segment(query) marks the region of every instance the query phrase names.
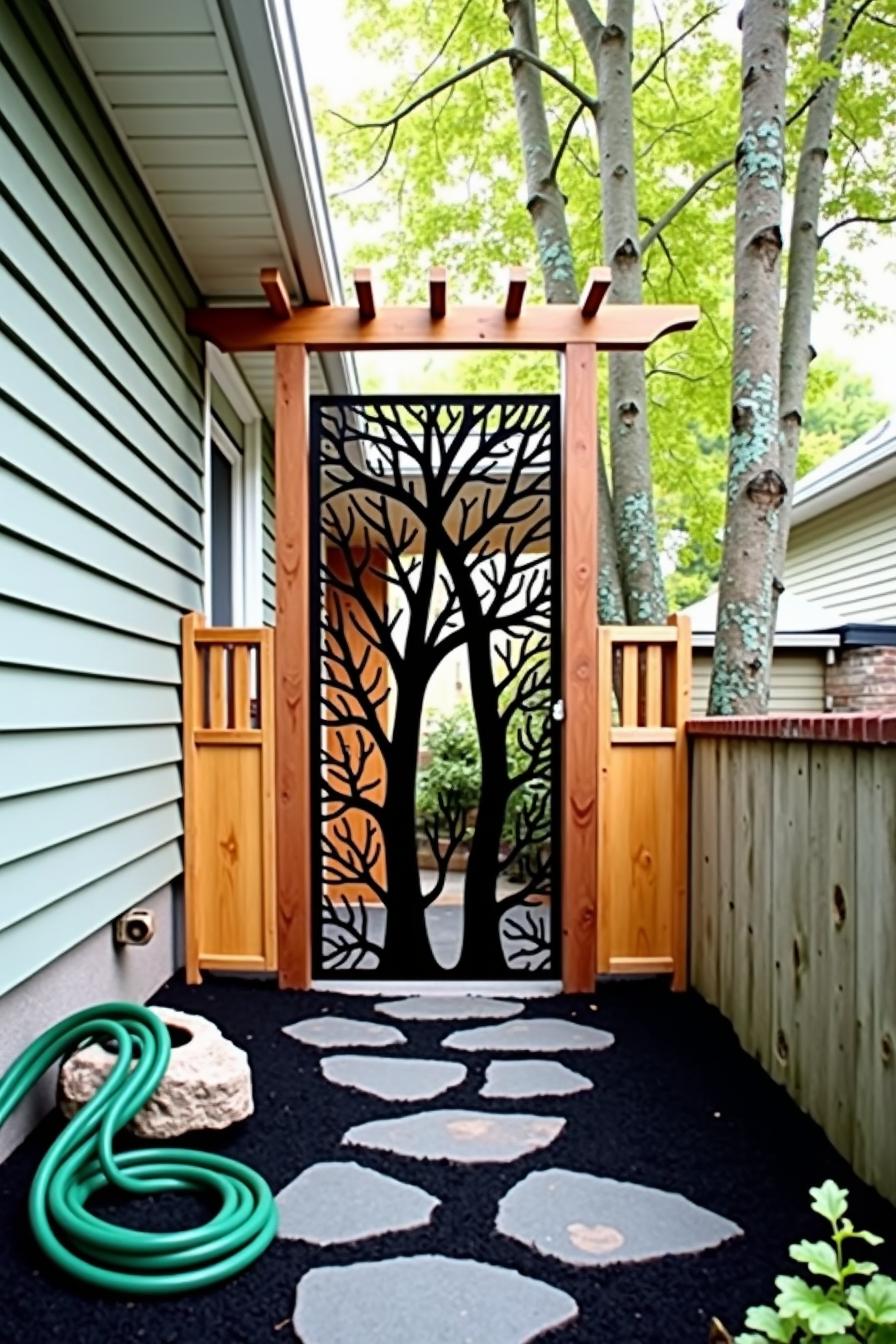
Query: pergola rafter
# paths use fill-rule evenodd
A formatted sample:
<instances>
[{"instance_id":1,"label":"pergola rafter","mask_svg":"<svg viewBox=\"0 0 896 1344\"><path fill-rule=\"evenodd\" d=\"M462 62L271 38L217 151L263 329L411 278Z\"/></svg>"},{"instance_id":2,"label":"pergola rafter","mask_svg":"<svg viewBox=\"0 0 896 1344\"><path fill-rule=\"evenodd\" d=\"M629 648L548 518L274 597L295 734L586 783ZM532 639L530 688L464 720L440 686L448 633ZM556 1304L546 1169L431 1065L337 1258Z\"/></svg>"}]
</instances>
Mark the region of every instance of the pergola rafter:
<instances>
[{"instance_id":1,"label":"pergola rafter","mask_svg":"<svg viewBox=\"0 0 896 1344\"><path fill-rule=\"evenodd\" d=\"M503 301L494 305L449 305L446 268L434 267L427 278L428 303L418 306L377 306L370 268L355 271L356 305L293 306L278 271L265 269L259 277L268 307L205 307L188 313L188 329L226 352L276 351L276 475L277 631L275 643L278 896L280 982L286 988L306 988L311 977L311 765L307 739L310 716L311 624L311 539L309 533L309 353L378 350L555 350L563 355L563 439L561 461L562 602L562 688L568 729L564 735L561 789L562 835L561 889L564 987L570 991L592 991L595 977L598 816L597 711L598 437L597 352L642 351L665 334L693 328L700 314L694 305L629 305L605 303L611 280L609 268L592 269L579 304L524 305L528 274L517 265L509 269Z\"/></svg>"}]
</instances>

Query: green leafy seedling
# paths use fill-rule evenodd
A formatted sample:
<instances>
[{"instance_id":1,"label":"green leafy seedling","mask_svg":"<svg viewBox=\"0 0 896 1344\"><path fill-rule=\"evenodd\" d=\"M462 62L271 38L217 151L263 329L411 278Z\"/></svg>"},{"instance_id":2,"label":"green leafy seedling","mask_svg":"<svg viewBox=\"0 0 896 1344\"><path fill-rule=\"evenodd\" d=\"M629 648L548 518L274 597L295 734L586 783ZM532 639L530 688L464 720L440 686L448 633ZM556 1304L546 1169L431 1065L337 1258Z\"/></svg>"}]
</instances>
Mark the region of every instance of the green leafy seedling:
<instances>
[{"instance_id":1,"label":"green leafy seedling","mask_svg":"<svg viewBox=\"0 0 896 1344\"><path fill-rule=\"evenodd\" d=\"M846 1243L859 1241L871 1246L881 1245L882 1237L856 1228L847 1216L848 1192L831 1180L811 1189L811 1209L829 1223L831 1230L829 1241L801 1241L789 1247L790 1257L823 1283L812 1283L796 1275L781 1275L776 1278L777 1293L773 1306L750 1307L745 1320L747 1331L737 1336L735 1344L858 1344L896 1344L896 1281L880 1273L875 1261L854 1259L846 1253Z\"/></svg>"}]
</instances>

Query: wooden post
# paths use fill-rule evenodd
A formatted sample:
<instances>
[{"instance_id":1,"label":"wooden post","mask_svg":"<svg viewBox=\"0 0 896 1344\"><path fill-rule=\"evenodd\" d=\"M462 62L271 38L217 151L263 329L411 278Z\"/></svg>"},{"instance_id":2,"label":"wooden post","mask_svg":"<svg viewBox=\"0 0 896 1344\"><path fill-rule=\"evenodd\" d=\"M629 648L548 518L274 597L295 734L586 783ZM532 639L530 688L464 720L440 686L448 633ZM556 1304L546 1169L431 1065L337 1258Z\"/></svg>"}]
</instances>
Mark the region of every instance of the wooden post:
<instances>
[{"instance_id":1,"label":"wooden post","mask_svg":"<svg viewBox=\"0 0 896 1344\"><path fill-rule=\"evenodd\" d=\"M276 486L276 576L277 622L275 637L277 875L278 907L279 979L282 988L308 988L311 976L311 860L309 727L310 640L309 523L309 360L306 346L277 346L276 351L275 480Z\"/></svg>"},{"instance_id":2,"label":"wooden post","mask_svg":"<svg viewBox=\"0 0 896 1344\"><path fill-rule=\"evenodd\" d=\"M196 756L194 730L200 719L200 686L197 674L197 653L194 641L194 633L205 626L205 617L199 612L190 612L182 618L182 725L185 885L185 967L186 983L193 985L201 983L199 966L200 930L198 926L198 904L191 898L197 887L199 877L195 839L198 827Z\"/></svg>"},{"instance_id":3,"label":"wooden post","mask_svg":"<svg viewBox=\"0 0 896 1344\"><path fill-rule=\"evenodd\" d=\"M562 456L562 681L565 712L562 782L562 854L563 985L567 992L593 992L595 981L595 938L598 823L597 710L597 558L598 554L597 451L597 376L596 345L589 343L567 345L564 362L564 419Z\"/></svg>"},{"instance_id":4,"label":"wooden post","mask_svg":"<svg viewBox=\"0 0 896 1344\"><path fill-rule=\"evenodd\" d=\"M689 982L689 835L690 819L689 776L689 753L686 724L690 716L692 661L691 625L689 618L675 613L667 620L677 631L674 671L674 722L676 729L675 764L675 834L674 841L675 897L673 902L672 953L674 964L672 987L678 991L686 989Z\"/></svg>"}]
</instances>

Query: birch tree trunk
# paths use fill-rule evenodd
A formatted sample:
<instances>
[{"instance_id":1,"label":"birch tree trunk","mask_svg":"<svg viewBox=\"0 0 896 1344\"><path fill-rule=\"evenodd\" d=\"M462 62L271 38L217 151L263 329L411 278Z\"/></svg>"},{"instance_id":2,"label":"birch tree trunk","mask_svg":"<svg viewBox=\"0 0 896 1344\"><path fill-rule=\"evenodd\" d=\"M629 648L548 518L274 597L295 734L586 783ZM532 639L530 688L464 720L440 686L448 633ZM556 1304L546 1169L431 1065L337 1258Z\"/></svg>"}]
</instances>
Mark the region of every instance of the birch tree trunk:
<instances>
[{"instance_id":1,"label":"birch tree trunk","mask_svg":"<svg viewBox=\"0 0 896 1344\"><path fill-rule=\"evenodd\" d=\"M786 489L781 473L779 418L781 201L783 180L788 0L746 0L742 14L742 100L737 165L732 403L732 425L729 449L725 535L719 587L718 616L709 708L715 714L763 713L767 706L771 657L772 591L780 508Z\"/></svg>"},{"instance_id":2,"label":"birch tree trunk","mask_svg":"<svg viewBox=\"0 0 896 1344\"><path fill-rule=\"evenodd\" d=\"M596 121L600 169L603 251L613 273L609 302L636 304L642 303L642 275L638 220L632 81L632 41L635 0L608 0L606 23L600 21L588 0L568 0L569 7L593 66L599 100ZM666 602L660 564L653 500L645 354L634 352L609 356L609 416L613 503L617 545L629 619L634 623L661 623L666 617Z\"/></svg>"},{"instance_id":3,"label":"birch tree trunk","mask_svg":"<svg viewBox=\"0 0 896 1344\"><path fill-rule=\"evenodd\" d=\"M527 206L532 221L548 303L576 303L579 298L564 198L557 185L552 172L554 154L544 105L541 72L526 61L511 62L514 99L526 180ZM613 508L602 454L598 453L599 550L598 610L601 623L622 623L625 619L625 606L617 550ZM510 26L514 46L537 55L539 50L534 0L503 0L503 7Z\"/></svg>"},{"instance_id":4,"label":"birch tree trunk","mask_svg":"<svg viewBox=\"0 0 896 1344\"><path fill-rule=\"evenodd\" d=\"M824 174L838 97L846 14L841 0L826 0L818 52L821 63L834 66L834 72L824 80L809 108L796 176L789 246L786 294L783 317L780 380L781 474L788 490L780 510L776 545L773 613L783 576L791 519L792 499L809 367L813 355L810 340L818 262L819 242L818 230Z\"/></svg>"}]
</instances>

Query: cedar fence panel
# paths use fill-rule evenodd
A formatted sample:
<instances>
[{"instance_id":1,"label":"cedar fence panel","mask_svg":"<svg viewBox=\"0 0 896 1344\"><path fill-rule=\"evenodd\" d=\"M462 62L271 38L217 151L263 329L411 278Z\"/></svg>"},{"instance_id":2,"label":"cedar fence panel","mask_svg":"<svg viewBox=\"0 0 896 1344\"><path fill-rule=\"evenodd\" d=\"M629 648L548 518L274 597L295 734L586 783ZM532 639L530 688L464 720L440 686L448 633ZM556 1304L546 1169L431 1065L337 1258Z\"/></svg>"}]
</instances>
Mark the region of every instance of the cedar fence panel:
<instances>
[{"instance_id":1,"label":"cedar fence panel","mask_svg":"<svg viewBox=\"0 0 896 1344\"><path fill-rule=\"evenodd\" d=\"M896 744L891 726L830 716L815 723L771 719L750 724L692 722L691 853L692 910L691 965L694 987L730 1019L742 1044L821 1126L861 1177L896 1202Z\"/></svg>"},{"instance_id":2,"label":"cedar fence panel","mask_svg":"<svg viewBox=\"0 0 896 1344\"><path fill-rule=\"evenodd\" d=\"M273 629L206 628L202 616L193 612L182 621L186 970L188 983L199 983L202 970L271 971L277 968L276 923Z\"/></svg>"}]
</instances>

